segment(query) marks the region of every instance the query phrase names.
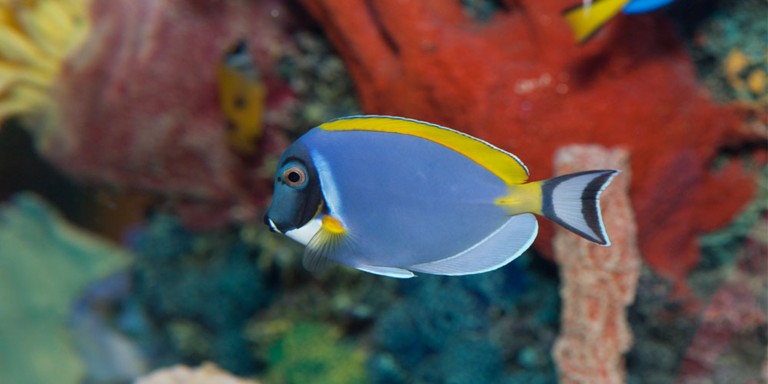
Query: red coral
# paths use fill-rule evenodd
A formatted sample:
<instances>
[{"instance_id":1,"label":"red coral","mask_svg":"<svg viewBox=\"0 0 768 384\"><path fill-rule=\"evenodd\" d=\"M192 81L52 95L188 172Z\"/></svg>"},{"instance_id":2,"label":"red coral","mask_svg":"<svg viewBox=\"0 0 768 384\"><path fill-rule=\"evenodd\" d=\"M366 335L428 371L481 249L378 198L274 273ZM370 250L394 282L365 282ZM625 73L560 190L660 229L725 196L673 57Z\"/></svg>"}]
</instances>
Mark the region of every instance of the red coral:
<instances>
[{"instance_id":1,"label":"red coral","mask_svg":"<svg viewBox=\"0 0 768 384\"><path fill-rule=\"evenodd\" d=\"M59 119L41 147L42 153L63 169L80 178L110 185L156 192L177 199L187 221L194 226L209 226L228 221L243 211L252 217L252 208L267 198L271 188L256 180L254 165L235 156L226 143L224 118L220 110L216 85L216 66L225 51L244 38L267 80L271 93L268 103L275 104L282 95L275 91L274 74L269 64L275 60L268 55L276 49L269 45L289 41L284 28L286 11L279 1L251 2L247 1L95 0L91 3L92 29L87 41L66 63L53 95L59 110ZM279 153L284 146L274 128L267 123L261 155Z\"/></svg>"},{"instance_id":2,"label":"red coral","mask_svg":"<svg viewBox=\"0 0 768 384\"><path fill-rule=\"evenodd\" d=\"M406 116L438 123L474 134L518 155L529 167L534 180L552 176L551 158L558 147L573 143L596 143L626 147L631 152L633 180L631 192L638 223L640 247L647 261L663 274L680 282L698 259L696 237L727 224L754 194L754 180L735 163L713 172L712 161L722 146L743 142L739 130L745 117L740 109L715 105L697 84L692 64L672 26L661 17L646 15L616 19L585 46L574 45L569 29L559 14L572 0L533 0L505 1L506 7L485 24L468 18L458 1L431 0L400 2L385 0L303 0L345 60L357 86L364 110L368 112ZM544 225L537 246L548 253L552 228Z\"/></svg>"}]
</instances>

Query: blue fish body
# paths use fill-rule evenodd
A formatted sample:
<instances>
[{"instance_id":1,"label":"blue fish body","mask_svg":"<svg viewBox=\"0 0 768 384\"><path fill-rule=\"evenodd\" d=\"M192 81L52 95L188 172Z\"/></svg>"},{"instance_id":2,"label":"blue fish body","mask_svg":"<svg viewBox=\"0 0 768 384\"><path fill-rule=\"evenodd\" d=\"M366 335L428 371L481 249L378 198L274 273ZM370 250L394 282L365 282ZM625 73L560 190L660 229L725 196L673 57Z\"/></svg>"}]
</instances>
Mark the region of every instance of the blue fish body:
<instances>
[{"instance_id":1,"label":"blue fish body","mask_svg":"<svg viewBox=\"0 0 768 384\"><path fill-rule=\"evenodd\" d=\"M493 199L506 193L506 185L487 170L458 153L440 145L414 136L377 132L355 131L333 132L315 128L298 141L309 148L319 172L324 191L332 182L337 193L326 194L329 213L335 217L346 227L355 228L355 240L359 243L360 261L368 264L375 262L385 266L397 266L407 262L414 263L430 262L457 253L482 239L508 219L503 208L493 204ZM354 264L357 260L346 259L341 262ZM408 153L407 159L397 153ZM398 148L394 154L392 148Z\"/></svg>"},{"instance_id":2,"label":"blue fish body","mask_svg":"<svg viewBox=\"0 0 768 384\"><path fill-rule=\"evenodd\" d=\"M290 146L280 159L275 181L275 193L265 221L273 231L280 232L305 245L304 264L310 270L324 269L331 262L338 262L368 272L400 278L412 277L417 272L446 275L461 275L485 272L506 265L529 247L537 234L538 226L534 213L546 216L589 239L604 245L609 244L600 217L597 196L617 171L611 170L593 171L527 184L528 171L518 158L487 143L450 129L409 119L379 116L356 116L332 121L311 130Z\"/></svg>"}]
</instances>

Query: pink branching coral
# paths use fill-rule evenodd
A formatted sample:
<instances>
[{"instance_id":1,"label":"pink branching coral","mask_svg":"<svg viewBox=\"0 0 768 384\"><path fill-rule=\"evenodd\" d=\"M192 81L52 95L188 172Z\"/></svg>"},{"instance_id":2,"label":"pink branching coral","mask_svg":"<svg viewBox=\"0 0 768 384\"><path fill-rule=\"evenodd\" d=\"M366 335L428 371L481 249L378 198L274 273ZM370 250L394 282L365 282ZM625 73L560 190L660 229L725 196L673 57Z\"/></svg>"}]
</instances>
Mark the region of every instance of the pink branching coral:
<instances>
[{"instance_id":1,"label":"pink branching coral","mask_svg":"<svg viewBox=\"0 0 768 384\"><path fill-rule=\"evenodd\" d=\"M631 347L632 335L625 315L626 307L633 302L640 272L641 258L636 242L636 224L628 193L630 181L628 155L625 150L607 150L599 146L569 146L557 152L555 163L556 174L564 174L589 169L619 169L623 170L601 196L604 222L612 243L611 247L603 247L587 242L565 230L558 230L554 242L555 259L560 267L562 279L561 295L563 300L562 331L552 353L558 365L560 383L619 383L627 381L623 361L623 354Z\"/></svg>"},{"instance_id":2,"label":"pink branching coral","mask_svg":"<svg viewBox=\"0 0 768 384\"><path fill-rule=\"evenodd\" d=\"M40 153L61 169L79 179L102 185L157 194L177 202L183 216L192 226L201 227L254 215L255 208L268 197L270 186L259 179L258 168L264 158L279 153L284 145L282 137L274 125L266 124L255 158L245 161L234 154L226 140L227 126L218 98L216 69L224 54L237 42L243 41L262 73L270 95L277 95L286 86L279 84L273 67L281 48L290 45L290 34L285 30L289 15L281 1L127 0L42 0L14 1L0 0L0 122L11 116L32 117L26 126L33 135ZM273 96L266 102L276 110Z\"/></svg>"}]
</instances>

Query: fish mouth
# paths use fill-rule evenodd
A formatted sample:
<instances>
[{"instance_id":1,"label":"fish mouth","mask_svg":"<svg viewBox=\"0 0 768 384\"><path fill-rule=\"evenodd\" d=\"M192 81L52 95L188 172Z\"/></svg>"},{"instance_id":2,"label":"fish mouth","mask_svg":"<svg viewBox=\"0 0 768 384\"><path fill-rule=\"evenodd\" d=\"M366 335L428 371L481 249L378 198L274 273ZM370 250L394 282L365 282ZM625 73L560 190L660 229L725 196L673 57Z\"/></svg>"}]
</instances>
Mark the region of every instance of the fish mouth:
<instances>
[{"instance_id":1,"label":"fish mouth","mask_svg":"<svg viewBox=\"0 0 768 384\"><path fill-rule=\"evenodd\" d=\"M270 231L276 233L280 233L282 234L283 232L279 230L275 224L269 217L265 215L264 217L264 221L265 225L267 225Z\"/></svg>"}]
</instances>

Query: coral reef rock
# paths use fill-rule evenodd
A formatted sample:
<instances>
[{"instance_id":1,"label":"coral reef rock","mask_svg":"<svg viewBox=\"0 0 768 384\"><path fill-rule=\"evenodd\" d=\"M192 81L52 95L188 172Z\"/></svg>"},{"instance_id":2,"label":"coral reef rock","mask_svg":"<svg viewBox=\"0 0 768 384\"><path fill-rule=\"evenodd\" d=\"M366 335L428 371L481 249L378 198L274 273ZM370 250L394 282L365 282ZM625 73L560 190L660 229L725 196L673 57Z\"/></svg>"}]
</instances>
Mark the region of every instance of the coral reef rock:
<instances>
[{"instance_id":1,"label":"coral reef rock","mask_svg":"<svg viewBox=\"0 0 768 384\"><path fill-rule=\"evenodd\" d=\"M134 384L257 384L260 382L252 379L243 379L236 377L221 369L211 363L207 363L197 368L192 368L182 365L175 366L159 370L134 381Z\"/></svg>"},{"instance_id":2,"label":"coral reef rock","mask_svg":"<svg viewBox=\"0 0 768 384\"><path fill-rule=\"evenodd\" d=\"M553 352L558 365L560 383L617 383L627 381L623 354L629 350L632 342L632 335L626 316L626 308L634 301L642 260L636 245L637 230L627 191L630 181L628 155L626 151L620 150L609 151L598 146L571 146L559 150L555 161L557 174L567 174L583 169L619 169L624 170L602 194L603 216L606 228L612 243L609 248L590 243L560 227L555 237L555 259L561 267L563 307L561 326L562 330Z\"/></svg>"},{"instance_id":3,"label":"coral reef rock","mask_svg":"<svg viewBox=\"0 0 768 384\"><path fill-rule=\"evenodd\" d=\"M514 382L537 383L553 382L555 378L554 365L547 352L554 341L559 306L554 271L544 276L539 269L546 261L536 259L530 252L504 268L483 274L461 277L423 276L400 283L402 298L381 313L372 332L374 352L368 363L368 372L372 383L510 383Z\"/></svg>"}]
</instances>

